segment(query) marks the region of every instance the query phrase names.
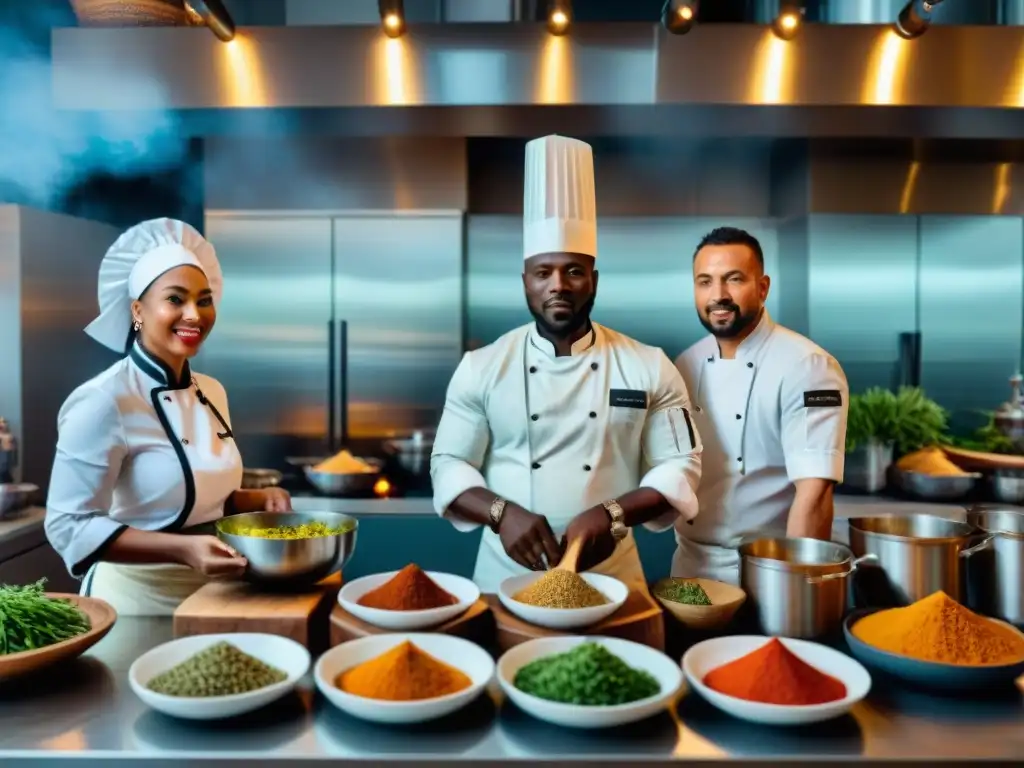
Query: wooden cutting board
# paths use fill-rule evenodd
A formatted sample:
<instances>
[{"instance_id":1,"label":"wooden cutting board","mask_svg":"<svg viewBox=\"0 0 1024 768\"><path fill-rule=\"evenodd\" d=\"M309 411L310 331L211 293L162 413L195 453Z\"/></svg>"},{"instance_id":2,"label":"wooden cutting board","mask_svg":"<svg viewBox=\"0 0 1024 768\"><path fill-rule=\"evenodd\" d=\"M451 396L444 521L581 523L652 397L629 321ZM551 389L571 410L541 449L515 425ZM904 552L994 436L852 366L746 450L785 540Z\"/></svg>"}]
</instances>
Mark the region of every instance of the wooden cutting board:
<instances>
[{"instance_id":1,"label":"wooden cutting board","mask_svg":"<svg viewBox=\"0 0 1024 768\"><path fill-rule=\"evenodd\" d=\"M464 638L485 647L490 647L494 639L494 617L488 604L484 599L480 599L463 614L441 625L417 631L448 634ZM347 641L377 634L385 634L396 631L381 628L358 619L336 602L330 614L330 643L332 647Z\"/></svg>"},{"instance_id":2,"label":"wooden cutting board","mask_svg":"<svg viewBox=\"0 0 1024 768\"><path fill-rule=\"evenodd\" d=\"M212 582L204 586L184 601L174 613L173 624L174 637L181 637L202 634L237 632L261 632L286 637L302 644L315 654L329 647L328 619L331 608L336 602L342 581L340 572L301 592L267 592L245 582Z\"/></svg>"},{"instance_id":3,"label":"wooden cutting board","mask_svg":"<svg viewBox=\"0 0 1024 768\"><path fill-rule=\"evenodd\" d=\"M603 635L617 637L643 644L661 651L665 650L665 628L662 608L648 592L631 590L623 606L615 613L603 621L590 627L571 630L556 630L535 626L515 616L504 608L496 595L484 596L493 611L496 627L496 639L499 650L503 652L514 646L535 638L571 635Z\"/></svg>"}]
</instances>

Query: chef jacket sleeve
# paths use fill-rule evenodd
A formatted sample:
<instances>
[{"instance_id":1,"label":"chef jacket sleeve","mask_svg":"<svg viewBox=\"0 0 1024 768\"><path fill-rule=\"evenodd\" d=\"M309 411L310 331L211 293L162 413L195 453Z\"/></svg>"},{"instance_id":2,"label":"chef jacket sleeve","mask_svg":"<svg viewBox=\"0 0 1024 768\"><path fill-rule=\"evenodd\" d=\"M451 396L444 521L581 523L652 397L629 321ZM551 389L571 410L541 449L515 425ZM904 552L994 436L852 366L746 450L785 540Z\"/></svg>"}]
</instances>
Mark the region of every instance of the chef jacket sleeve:
<instances>
[{"instance_id":1,"label":"chef jacket sleeve","mask_svg":"<svg viewBox=\"0 0 1024 768\"><path fill-rule=\"evenodd\" d=\"M649 487L661 493L672 507L671 511L644 524L649 530L662 531L671 528L679 514L686 520L694 519L698 511L696 492L701 477L701 440L690 414L691 407L686 386L679 372L664 353L660 353L656 385L649 404L642 435L642 446L645 466L650 467L641 480L640 487Z\"/></svg>"},{"instance_id":2,"label":"chef jacket sleeve","mask_svg":"<svg viewBox=\"0 0 1024 768\"><path fill-rule=\"evenodd\" d=\"M781 390L781 435L788 477L792 481L815 478L826 479L841 482L843 478L849 391L845 375L835 358L821 352L813 352L796 362L784 377Z\"/></svg>"},{"instance_id":3,"label":"chef jacket sleeve","mask_svg":"<svg viewBox=\"0 0 1024 768\"><path fill-rule=\"evenodd\" d=\"M128 527L108 517L114 490L127 449L121 417L114 398L98 387L84 387L72 392L58 414L58 438L48 494L44 528L48 540L63 560L72 576L81 578L104 551Z\"/></svg>"},{"instance_id":4,"label":"chef jacket sleeve","mask_svg":"<svg viewBox=\"0 0 1024 768\"><path fill-rule=\"evenodd\" d=\"M431 458L431 475L434 507L437 513L449 520L458 531L470 531L480 526L450 513L449 506L465 491L477 487L486 487L486 482L480 471L489 441L489 429L480 393L480 385L473 372L471 354L465 353L448 386L444 409L435 437Z\"/></svg>"}]
</instances>

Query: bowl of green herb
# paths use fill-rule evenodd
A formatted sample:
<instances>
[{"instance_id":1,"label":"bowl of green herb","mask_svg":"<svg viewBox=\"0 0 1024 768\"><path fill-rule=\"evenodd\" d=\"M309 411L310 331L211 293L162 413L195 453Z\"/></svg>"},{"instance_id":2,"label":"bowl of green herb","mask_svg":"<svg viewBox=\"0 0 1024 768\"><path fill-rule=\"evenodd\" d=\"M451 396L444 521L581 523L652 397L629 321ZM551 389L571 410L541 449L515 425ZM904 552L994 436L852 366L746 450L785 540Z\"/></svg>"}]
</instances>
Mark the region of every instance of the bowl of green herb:
<instances>
[{"instance_id":1,"label":"bowl of green herb","mask_svg":"<svg viewBox=\"0 0 1024 768\"><path fill-rule=\"evenodd\" d=\"M653 585L652 592L661 605L675 617L679 622L692 629L707 630L720 629L728 624L747 598L743 589L723 582L699 578L681 578L673 577L660 580Z\"/></svg>"},{"instance_id":2,"label":"bowl of green herb","mask_svg":"<svg viewBox=\"0 0 1024 768\"><path fill-rule=\"evenodd\" d=\"M129 669L128 680L133 691L145 704L167 715L191 720L210 720L237 716L263 707L291 692L310 667L312 658L305 647L289 638L261 633L225 633L184 637L159 645L136 659Z\"/></svg>"},{"instance_id":3,"label":"bowl of green herb","mask_svg":"<svg viewBox=\"0 0 1024 768\"><path fill-rule=\"evenodd\" d=\"M497 667L498 682L505 694L519 708L535 718L561 726L591 729L613 727L646 719L671 706L683 683L682 668L660 651L631 641L603 636L561 636L539 638L514 646L499 659Z\"/></svg>"},{"instance_id":4,"label":"bowl of green herb","mask_svg":"<svg viewBox=\"0 0 1024 768\"><path fill-rule=\"evenodd\" d=\"M0 680L33 672L56 663L77 657L101 640L109 631L116 620L116 611L106 601L69 594L44 592L45 578L25 586L0 585Z\"/></svg>"}]
</instances>

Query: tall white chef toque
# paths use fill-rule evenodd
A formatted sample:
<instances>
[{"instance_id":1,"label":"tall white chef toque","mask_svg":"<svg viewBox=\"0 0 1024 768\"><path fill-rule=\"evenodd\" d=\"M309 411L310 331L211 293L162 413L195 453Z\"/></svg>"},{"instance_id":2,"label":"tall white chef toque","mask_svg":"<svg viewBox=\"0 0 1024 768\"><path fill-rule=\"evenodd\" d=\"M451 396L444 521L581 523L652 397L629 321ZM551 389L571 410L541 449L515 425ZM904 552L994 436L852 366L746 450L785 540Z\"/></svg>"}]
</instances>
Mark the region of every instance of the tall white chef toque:
<instances>
[{"instance_id":1,"label":"tall white chef toque","mask_svg":"<svg viewBox=\"0 0 1024 768\"><path fill-rule=\"evenodd\" d=\"M553 135L530 141L526 146L524 194L524 260L540 253L566 252L597 257L597 233L594 167L592 147L584 141Z\"/></svg>"},{"instance_id":2,"label":"tall white chef toque","mask_svg":"<svg viewBox=\"0 0 1024 768\"><path fill-rule=\"evenodd\" d=\"M98 281L99 316L85 328L85 332L98 342L119 353L124 353L132 323L131 305L156 279L169 270L186 265L194 266L203 271L209 281L215 307L219 302L223 286L222 272L213 246L190 225L174 219L162 218L142 222L123 233L105 254L100 266Z\"/></svg>"}]
</instances>

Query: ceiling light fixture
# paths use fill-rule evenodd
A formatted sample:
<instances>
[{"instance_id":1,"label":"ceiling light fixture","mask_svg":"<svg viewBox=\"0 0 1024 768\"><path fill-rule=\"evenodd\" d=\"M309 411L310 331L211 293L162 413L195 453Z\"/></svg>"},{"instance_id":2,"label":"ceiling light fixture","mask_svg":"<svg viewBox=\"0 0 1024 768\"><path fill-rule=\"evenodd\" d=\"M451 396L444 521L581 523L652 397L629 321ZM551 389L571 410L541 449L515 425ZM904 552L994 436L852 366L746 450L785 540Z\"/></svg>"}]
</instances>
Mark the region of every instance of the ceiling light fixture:
<instances>
[{"instance_id":1,"label":"ceiling light fixture","mask_svg":"<svg viewBox=\"0 0 1024 768\"><path fill-rule=\"evenodd\" d=\"M572 19L572 5L571 0L549 0L548 8L547 25L549 32L554 35L563 35L568 32Z\"/></svg>"},{"instance_id":2,"label":"ceiling light fixture","mask_svg":"<svg viewBox=\"0 0 1024 768\"><path fill-rule=\"evenodd\" d=\"M185 4L186 10L190 10L201 18L218 39L224 42L230 42L235 36L235 25L229 13L220 0L188 0Z\"/></svg>"},{"instance_id":3,"label":"ceiling light fixture","mask_svg":"<svg viewBox=\"0 0 1024 768\"><path fill-rule=\"evenodd\" d=\"M910 0L900 12L894 26L896 33L906 39L912 39L921 36L930 27L932 12L942 0Z\"/></svg>"},{"instance_id":4,"label":"ceiling light fixture","mask_svg":"<svg viewBox=\"0 0 1024 768\"><path fill-rule=\"evenodd\" d=\"M672 34L679 35L685 34L691 30L697 20L698 6L698 0L666 0L662 12L662 23L666 30Z\"/></svg>"},{"instance_id":5,"label":"ceiling light fixture","mask_svg":"<svg viewBox=\"0 0 1024 768\"><path fill-rule=\"evenodd\" d=\"M406 27L403 0L378 0L378 7L384 32L389 37L394 38L398 38L406 31Z\"/></svg>"},{"instance_id":6,"label":"ceiling light fixture","mask_svg":"<svg viewBox=\"0 0 1024 768\"><path fill-rule=\"evenodd\" d=\"M803 20L804 9L802 2L787 2L783 0L780 4L779 12L772 24L773 32L779 37L785 40L790 40L797 34Z\"/></svg>"}]
</instances>

